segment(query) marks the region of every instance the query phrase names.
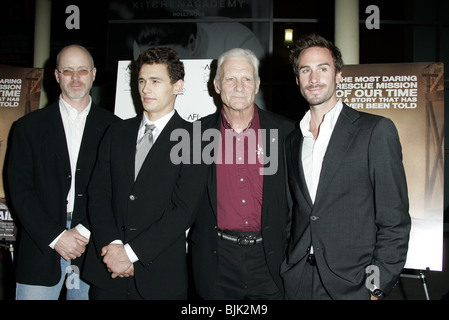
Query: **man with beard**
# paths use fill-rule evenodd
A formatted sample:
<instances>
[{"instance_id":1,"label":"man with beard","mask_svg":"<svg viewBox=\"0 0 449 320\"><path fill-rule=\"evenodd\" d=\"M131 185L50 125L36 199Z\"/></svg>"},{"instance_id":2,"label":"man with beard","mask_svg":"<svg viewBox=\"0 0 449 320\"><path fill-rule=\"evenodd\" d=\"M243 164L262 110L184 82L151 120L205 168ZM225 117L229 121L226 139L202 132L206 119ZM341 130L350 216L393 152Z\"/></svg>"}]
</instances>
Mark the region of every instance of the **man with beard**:
<instances>
[{"instance_id":1,"label":"man with beard","mask_svg":"<svg viewBox=\"0 0 449 320\"><path fill-rule=\"evenodd\" d=\"M281 273L286 287L287 299L379 299L390 292L401 272L406 260L410 227L408 196L399 137L393 122L383 117L355 111L336 97L336 84L342 81L343 60L339 49L330 42L318 35L310 35L298 40L291 56L291 60L297 83L303 96L309 103L310 109L301 120L300 127L289 135L285 144L288 181L293 202L291 236Z\"/></svg>"},{"instance_id":2,"label":"man with beard","mask_svg":"<svg viewBox=\"0 0 449 320\"><path fill-rule=\"evenodd\" d=\"M79 278L84 258L83 254L89 241L90 233L87 218L87 206L86 191L96 159L98 144L109 124L120 119L93 103L89 94L96 75L93 58L86 48L76 45L71 45L61 49L56 62L55 77L61 88L61 94L58 101L42 109L34 111L18 120L13 127L7 167L7 185L10 199L8 203L17 220L19 229L16 259L16 300L55 300L59 298L66 274L70 277L67 289L67 299L80 300L88 299L89 286Z\"/></svg>"}]
</instances>

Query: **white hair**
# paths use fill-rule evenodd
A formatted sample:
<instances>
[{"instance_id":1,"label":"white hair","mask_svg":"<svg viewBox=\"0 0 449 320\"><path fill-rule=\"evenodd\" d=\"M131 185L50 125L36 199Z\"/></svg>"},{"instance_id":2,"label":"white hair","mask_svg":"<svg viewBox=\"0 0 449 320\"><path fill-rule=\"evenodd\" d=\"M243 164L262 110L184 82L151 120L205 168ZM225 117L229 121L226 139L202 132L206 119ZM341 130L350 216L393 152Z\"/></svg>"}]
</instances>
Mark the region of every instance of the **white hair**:
<instances>
[{"instance_id":1,"label":"white hair","mask_svg":"<svg viewBox=\"0 0 449 320\"><path fill-rule=\"evenodd\" d=\"M229 58L234 57L242 57L246 58L250 61L254 68L254 73L256 81L259 77L259 64L260 64L259 60L252 50L248 49L239 48L235 48L227 51L220 55L217 61L217 69L215 77L219 88L221 87L221 67L224 62Z\"/></svg>"}]
</instances>

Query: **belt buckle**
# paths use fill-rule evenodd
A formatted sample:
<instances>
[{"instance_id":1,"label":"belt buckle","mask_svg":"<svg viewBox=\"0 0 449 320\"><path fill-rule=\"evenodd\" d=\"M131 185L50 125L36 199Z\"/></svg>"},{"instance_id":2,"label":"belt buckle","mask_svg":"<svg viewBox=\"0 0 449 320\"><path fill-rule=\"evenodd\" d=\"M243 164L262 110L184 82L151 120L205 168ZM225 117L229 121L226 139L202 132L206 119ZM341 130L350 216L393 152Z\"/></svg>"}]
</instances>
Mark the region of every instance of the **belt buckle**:
<instances>
[{"instance_id":1,"label":"belt buckle","mask_svg":"<svg viewBox=\"0 0 449 320\"><path fill-rule=\"evenodd\" d=\"M316 262L314 254L309 254L307 259L310 265L312 266L316 266Z\"/></svg>"},{"instance_id":2,"label":"belt buckle","mask_svg":"<svg viewBox=\"0 0 449 320\"><path fill-rule=\"evenodd\" d=\"M238 237L237 240L237 244L242 246L246 246L250 244L250 239L246 237Z\"/></svg>"}]
</instances>

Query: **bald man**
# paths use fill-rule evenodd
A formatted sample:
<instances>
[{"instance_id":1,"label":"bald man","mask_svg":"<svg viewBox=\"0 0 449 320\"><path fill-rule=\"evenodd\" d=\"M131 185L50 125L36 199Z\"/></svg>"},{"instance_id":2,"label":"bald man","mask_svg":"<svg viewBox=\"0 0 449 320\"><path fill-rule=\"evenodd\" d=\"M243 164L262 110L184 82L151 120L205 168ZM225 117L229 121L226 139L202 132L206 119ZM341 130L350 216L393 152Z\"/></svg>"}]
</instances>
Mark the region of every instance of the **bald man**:
<instances>
[{"instance_id":1,"label":"bald man","mask_svg":"<svg viewBox=\"0 0 449 320\"><path fill-rule=\"evenodd\" d=\"M58 55L54 74L62 92L57 102L24 116L13 125L6 169L6 181L9 204L19 228L16 261L16 300L58 300L66 278L66 298L72 300L87 300L89 287L79 276L90 234L87 218L87 206L86 191L96 158L99 142L110 123L119 120L116 116L93 103L90 94L96 74L93 58L86 48L76 45L71 45L62 49Z\"/></svg>"}]
</instances>

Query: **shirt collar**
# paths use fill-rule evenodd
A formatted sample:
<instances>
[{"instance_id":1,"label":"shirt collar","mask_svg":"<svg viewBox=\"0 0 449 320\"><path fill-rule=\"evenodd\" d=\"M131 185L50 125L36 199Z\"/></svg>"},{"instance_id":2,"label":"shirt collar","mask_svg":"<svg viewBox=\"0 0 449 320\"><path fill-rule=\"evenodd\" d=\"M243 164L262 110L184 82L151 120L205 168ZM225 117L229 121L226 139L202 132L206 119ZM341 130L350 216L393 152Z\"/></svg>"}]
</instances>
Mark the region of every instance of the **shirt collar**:
<instances>
[{"instance_id":1,"label":"shirt collar","mask_svg":"<svg viewBox=\"0 0 449 320\"><path fill-rule=\"evenodd\" d=\"M146 125L147 124L154 124L154 125L159 132L161 132L165 126L169 121L174 114L175 113L175 109L172 110L172 111L158 119L154 121L150 121L143 113L142 119L143 118L141 122L140 129Z\"/></svg>"},{"instance_id":2,"label":"shirt collar","mask_svg":"<svg viewBox=\"0 0 449 320\"><path fill-rule=\"evenodd\" d=\"M91 108L92 103L92 99L89 95L89 102L87 106L80 112L79 112L66 101L63 99L62 95L60 95L59 102L60 110L69 118L73 120L77 118L79 116L87 116Z\"/></svg>"},{"instance_id":3,"label":"shirt collar","mask_svg":"<svg viewBox=\"0 0 449 320\"><path fill-rule=\"evenodd\" d=\"M320 126L320 131L324 129L324 130L328 130L332 131L335 125L343 107L343 102L339 98L336 105L329 111L325 115L323 121ZM300 122L300 128L302 133L304 137L307 136L311 136L310 129L310 118L311 120L310 109L304 116Z\"/></svg>"},{"instance_id":4,"label":"shirt collar","mask_svg":"<svg viewBox=\"0 0 449 320\"><path fill-rule=\"evenodd\" d=\"M248 127L244 130L242 131L245 131L250 128L255 129L255 127L259 121L259 118L258 109L257 105L254 105L254 109L253 116L251 120L248 125ZM222 120L222 126L226 129L233 129L227 119L224 112L224 109L221 110Z\"/></svg>"}]
</instances>

